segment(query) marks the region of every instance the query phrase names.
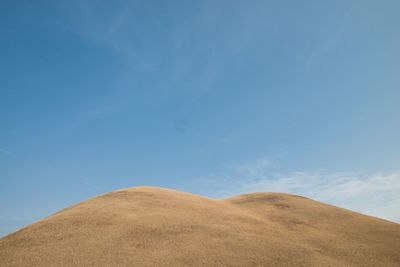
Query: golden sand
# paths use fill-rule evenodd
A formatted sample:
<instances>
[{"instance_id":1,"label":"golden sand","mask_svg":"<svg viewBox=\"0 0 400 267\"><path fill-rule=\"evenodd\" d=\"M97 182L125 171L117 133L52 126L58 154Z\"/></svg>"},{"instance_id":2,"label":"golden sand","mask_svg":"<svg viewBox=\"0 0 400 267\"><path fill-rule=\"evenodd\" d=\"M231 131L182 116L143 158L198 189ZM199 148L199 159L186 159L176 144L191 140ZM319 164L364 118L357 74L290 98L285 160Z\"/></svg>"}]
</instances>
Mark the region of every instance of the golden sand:
<instances>
[{"instance_id":1,"label":"golden sand","mask_svg":"<svg viewBox=\"0 0 400 267\"><path fill-rule=\"evenodd\" d=\"M47 218L0 239L0 266L386 266L400 266L400 225L395 223L353 212L298 196L280 193L253 193L220 200L208 198L172 190L152 187L136 187L116 191L93 198L61 211Z\"/></svg>"}]
</instances>

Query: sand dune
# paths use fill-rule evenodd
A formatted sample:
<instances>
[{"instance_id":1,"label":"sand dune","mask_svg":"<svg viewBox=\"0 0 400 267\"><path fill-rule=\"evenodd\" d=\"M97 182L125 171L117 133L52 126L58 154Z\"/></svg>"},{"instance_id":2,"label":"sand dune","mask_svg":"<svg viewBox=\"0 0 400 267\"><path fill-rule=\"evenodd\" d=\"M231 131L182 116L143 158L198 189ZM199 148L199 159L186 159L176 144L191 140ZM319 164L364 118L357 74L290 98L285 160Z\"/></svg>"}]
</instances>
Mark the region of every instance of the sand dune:
<instances>
[{"instance_id":1,"label":"sand dune","mask_svg":"<svg viewBox=\"0 0 400 267\"><path fill-rule=\"evenodd\" d=\"M400 266L400 225L380 219L360 214L297 196L280 193L253 193L220 200L210 199L191 194L166 189L150 187L137 187L116 191L93 198L59 212L12 234L0 239L0 266Z\"/></svg>"}]
</instances>

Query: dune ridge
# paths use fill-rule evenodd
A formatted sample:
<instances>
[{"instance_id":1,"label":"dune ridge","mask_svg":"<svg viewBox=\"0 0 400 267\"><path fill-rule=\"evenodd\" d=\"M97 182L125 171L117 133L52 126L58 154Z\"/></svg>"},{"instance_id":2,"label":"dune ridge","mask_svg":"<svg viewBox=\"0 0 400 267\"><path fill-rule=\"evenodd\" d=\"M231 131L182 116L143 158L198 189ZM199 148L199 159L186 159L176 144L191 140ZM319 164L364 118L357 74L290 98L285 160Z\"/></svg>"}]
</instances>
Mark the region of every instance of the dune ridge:
<instances>
[{"instance_id":1,"label":"dune ridge","mask_svg":"<svg viewBox=\"0 0 400 267\"><path fill-rule=\"evenodd\" d=\"M282 193L251 193L223 199L211 199L188 193L156 187L134 187L115 191L101 195L62 210L48 217L0 239L0 266L400 266L400 225L395 223L343 209L299 196Z\"/></svg>"}]
</instances>

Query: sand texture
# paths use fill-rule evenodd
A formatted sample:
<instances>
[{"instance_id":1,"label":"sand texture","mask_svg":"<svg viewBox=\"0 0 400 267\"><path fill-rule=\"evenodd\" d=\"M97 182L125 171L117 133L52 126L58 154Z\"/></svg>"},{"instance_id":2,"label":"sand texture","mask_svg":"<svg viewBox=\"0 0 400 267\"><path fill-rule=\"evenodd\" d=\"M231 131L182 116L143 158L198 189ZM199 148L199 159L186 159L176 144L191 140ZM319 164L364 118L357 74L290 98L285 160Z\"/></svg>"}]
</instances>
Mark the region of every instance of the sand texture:
<instances>
[{"instance_id":1,"label":"sand texture","mask_svg":"<svg viewBox=\"0 0 400 267\"><path fill-rule=\"evenodd\" d=\"M183 192L153 187L134 187L107 193L72 206L0 239L0 266L386 266L400 266L400 224L364 215L299 196L280 193L253 193L225 199L211 199Z\"/></svg>"}]
</instances>

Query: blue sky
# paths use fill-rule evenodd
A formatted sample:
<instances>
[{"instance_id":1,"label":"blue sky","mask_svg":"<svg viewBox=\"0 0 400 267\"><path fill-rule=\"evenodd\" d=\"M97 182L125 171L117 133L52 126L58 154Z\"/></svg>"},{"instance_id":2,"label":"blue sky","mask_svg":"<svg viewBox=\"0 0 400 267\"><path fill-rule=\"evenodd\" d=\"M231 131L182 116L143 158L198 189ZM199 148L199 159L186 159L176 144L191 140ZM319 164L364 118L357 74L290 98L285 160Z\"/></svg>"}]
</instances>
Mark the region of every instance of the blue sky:
<instances>
[{"instance_id":1,"label":"blue sky","mask_svg":"<svg viewBox=\"0 0 400 267\"><path fill-rule=\"evenodd\" d=\"M168 187L213 197L219 197L251 191L283 191L305 195L323 201L395 221L400 221L400 87L400 2L396 0L329 1L24 1L5 0L0 2L0 236L72 204L101 193L130 186L149 185Z\"/></svg>"}]
</instances>

